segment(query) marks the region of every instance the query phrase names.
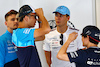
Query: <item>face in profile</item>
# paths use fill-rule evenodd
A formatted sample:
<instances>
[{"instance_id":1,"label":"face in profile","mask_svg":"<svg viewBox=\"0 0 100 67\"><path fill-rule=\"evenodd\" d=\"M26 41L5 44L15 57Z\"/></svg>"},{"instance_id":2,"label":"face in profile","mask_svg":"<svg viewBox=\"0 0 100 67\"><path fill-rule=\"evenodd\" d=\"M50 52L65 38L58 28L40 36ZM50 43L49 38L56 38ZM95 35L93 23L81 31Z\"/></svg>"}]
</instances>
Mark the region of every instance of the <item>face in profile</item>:
<instances>
[{"instance_id":1,"label":"face in profile","mask_svg":"<svg viewBox=\"0 0 100 67\"><path fill-rule=\"evenodd\" d=\"M36 14L35 13L31 13L27 15L29 19L28 18L28 23L27 23L29 27L34 27L36 22Z\"/></svg>"}]
</instances>

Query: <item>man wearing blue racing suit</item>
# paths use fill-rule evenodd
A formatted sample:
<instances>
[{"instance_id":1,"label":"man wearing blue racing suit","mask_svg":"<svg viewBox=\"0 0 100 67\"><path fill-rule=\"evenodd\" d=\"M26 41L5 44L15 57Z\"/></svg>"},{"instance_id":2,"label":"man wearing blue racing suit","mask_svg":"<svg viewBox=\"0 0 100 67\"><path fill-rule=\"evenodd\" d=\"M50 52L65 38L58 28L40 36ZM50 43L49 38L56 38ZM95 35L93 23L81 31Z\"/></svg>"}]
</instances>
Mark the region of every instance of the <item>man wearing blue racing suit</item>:
<instances>
[{"instance_id":1,"label":"man wearing blue racing suit","mask_svg":"<svg viewBox=\"0 0 100 67\"><path fill-rule=\"evenodd\" d=\"M34 41L41 40L42 36L44 39L44 35L48 33L49 33L50 29L51 31L49 24L44 16L42 8L39 8L35 10L31 7L28 5L23 5L19 10L19 15L18 19L19 23L17 24L19 24L17 29L13 31L12 40L12 41L15 45L17 47L17 51L16 51L19 61L21 67L41 67L41 65L38 55L36 47L34 43ZM36 18L36 14L39 18L39 19L42 23L41 22L41 27L37 29L33 29L33 28L35 25L37 19Z\"/></svg>"},{"instance_id":2,"label":"man wearing blue racing suit","mask_svg":"<svg viewBox=\"0 0 100 67\"><path fill-rule=\"evenodd\" d=\"M17 28L18 27L18 23L16 17L16 16L18 12L14 10L10 10L9 12L5 14L5 25L7 26L7 30L4 34L0 36L0 67L21 67L19 65L19 61L18 61L14 46L12 42L12 36L13 30Z\"/></svg>"}]
</instances>

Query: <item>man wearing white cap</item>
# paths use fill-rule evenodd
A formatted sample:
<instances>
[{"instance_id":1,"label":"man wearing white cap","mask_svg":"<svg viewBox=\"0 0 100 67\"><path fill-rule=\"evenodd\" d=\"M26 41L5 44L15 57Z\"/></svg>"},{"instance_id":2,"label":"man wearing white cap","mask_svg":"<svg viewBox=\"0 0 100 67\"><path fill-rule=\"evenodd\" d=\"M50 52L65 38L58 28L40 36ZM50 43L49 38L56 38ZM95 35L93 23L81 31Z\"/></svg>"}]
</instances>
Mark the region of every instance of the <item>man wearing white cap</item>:
<instances>
[{"instance_id":1,"label":"man wearing white cap","mask_svg":"<svg viewBox=\"0 0 100 67\"><path fill-rule=\"evenodd\" d=\"M34 41L38 40L38 41L42 39L44 39L44 35L48 33L49 33L50 29L51 30L49 25L45 17L44 16L42 8L36 9L37 10L32 9L29 5L25 5L21 7L19 11L19 16L18 18L19 24L17 29L13 31L12 40L12 41L17 48L16 47L16 51L20 65L22 67L41 67L40 59L39 58L36 47ZM36 15L38 16L40 21L41 21L41 27L37 29L33 29L32 27L34 27L37 19L36 20Z\"/></svg>"},{"instance_id":2,"label":"man wearing white cap","mask_svg":"<svg viewBox=\"0 0 100 67\"><path fill-rule=\"evenodd\" d=\"M60 6L58 7L57 7L56 11L52 12L55 13L55 17L56 25L57 26L56 30L52 31L48 34L45 36L45 38L43 48L45 52L47 62L49 66L50 67L75 67L75 64L74 63L70 63L68 60L68 62L57 59L56 56L59 50L66 41L68 38L69 34L73 32L77 32L78 34L78 35L77 39L73 42L72 41L68 48L68 51L67 52L77 51L75 50L83 48L82 44L81 37L78 30L77 29L73 29L67 26L67 22L70 18L70 12L68 8L64 6Z\"/></svg>"}]
</instances>

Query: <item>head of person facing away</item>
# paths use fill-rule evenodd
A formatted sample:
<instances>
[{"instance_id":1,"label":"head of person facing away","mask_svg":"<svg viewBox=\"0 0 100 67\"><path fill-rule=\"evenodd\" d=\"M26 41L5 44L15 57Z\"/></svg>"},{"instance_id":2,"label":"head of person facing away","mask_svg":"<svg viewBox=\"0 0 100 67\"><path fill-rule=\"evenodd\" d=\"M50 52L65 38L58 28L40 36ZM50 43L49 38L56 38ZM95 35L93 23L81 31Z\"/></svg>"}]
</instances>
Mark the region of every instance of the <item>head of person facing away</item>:
<instances>
[{"instance_id":1,"label":"head of person facing away","mask_svg":"<svg viewBox=\"0 0 100 67\"><path fill-rule=\"evenodd\" d=\"M18 27L18 22L16 16L18 12L15 10L11 10L5 14L5 25L7 26L7 30L11 33L14 32L12 31Z\"/></svg>"},{"instance_id":2,"label":"head of person facing away","mask_svg":"<svg viewBox=\"0 0 100 67\"><path fill-rule=\"evenodd\" d=\"M81 35L82 35L82 37L83 45L87 47L88 48L92 46L93 44L93 46L97 46L100 41L100 30L95 26L87 25L89 26L84 27Z\"/></svg>"},{"instance_id":3,"label":"head of person facing away","mask_svg":"<svg viewBox=\"0 0 100 67\"><path fill-rule=\"evenodd\" d=\"M56 8L56 10L52 13L55 13L55 17L56 25L59 26L63 26L67 25L67 22L70 18L70 10L65 6L60 6Z\"/></svg>"},{"instance_id":4,"label":"head of person facing away","mask_svg":"<svg viewBox=\"0 0 100 67\"><path fill-rule=\"evenodd\" d=\"M34 27L36 22L36 14L34 9L31 9L33 8L28 5L23 5L19 10L19 17L18 18L19 24L18 28L27 28Z\"/></svg>"}]
</instances>

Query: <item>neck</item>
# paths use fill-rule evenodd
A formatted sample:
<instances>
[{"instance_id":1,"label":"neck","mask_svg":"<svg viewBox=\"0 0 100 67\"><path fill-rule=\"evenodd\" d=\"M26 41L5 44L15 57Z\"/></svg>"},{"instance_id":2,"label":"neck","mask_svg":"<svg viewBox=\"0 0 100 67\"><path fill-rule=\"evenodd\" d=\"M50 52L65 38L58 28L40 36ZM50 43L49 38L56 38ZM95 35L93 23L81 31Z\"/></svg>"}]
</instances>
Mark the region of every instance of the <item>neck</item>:
<instances>
[{"instance_id":1,"label":"neck","mask_svg":"<svg viewBox=\"0 0 100 67\"><path fill-rule=\"evenodd\" d=\"M97 47L97 44L92 43L90 42L87 46L87 48L93 47Z\"/></svg>"},{"instance_id":2,"label":"neck","mask_svg":"<svg viewBox=\"0 0 100 67\"><path fill-rule=\"evenodd\" d=\"M59 27L61 26L57 26L57 30L59 33L63 33L66 32L67 28L68 30L68 26L66 25L63 26Z\"/></svg>"},{"instance_id":3,"label":"neck","mask_svg":"<svg viewBox=\"0 0 100 67\"><path fill-rule=\"evenodd\" d=\"M19 22L18 24L18 28L27 28L27 27L24 22Z\"/></svg>"},{"instance_id":4,"label":"neck","mask_svg":"<svg viewBox=\"0 0 100 67\"><path fill-rule=\"evenodd\" d=\"M6 29L11 33L13 33L13 30L9 28Z\"/></svg>"}]
</instances>

